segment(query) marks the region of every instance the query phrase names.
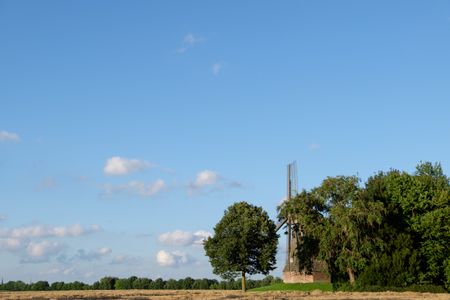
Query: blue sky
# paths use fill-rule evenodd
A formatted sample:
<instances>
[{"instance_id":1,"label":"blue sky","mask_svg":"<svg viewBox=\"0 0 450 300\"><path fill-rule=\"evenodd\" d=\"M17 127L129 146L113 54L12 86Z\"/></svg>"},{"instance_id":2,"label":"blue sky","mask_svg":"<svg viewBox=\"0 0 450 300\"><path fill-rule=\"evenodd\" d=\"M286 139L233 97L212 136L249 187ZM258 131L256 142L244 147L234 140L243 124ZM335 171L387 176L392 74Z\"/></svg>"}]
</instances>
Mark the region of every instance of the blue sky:
<instances>
[{"instance_id":1,"label":"blue sky","mask_svg":"<svg viewBox=\"0 0 450 300\"><path fill-rule=\"evenodd\" d=\"M6 280L79 280L91 282L105 275L175 278L187 277L214 277L199 242L210 233L228 205L244 200L263 207L275 219L277 206L285 195L286 164L297 159L300 189L317 186L326 176L358 174L363 180L377 171L392 168L413 171L419 161L440 162L447 173L450 167L450 0L430 1L159 1L0 1L0 254L1 276ZM280 276L284 257L280 252L278 268L273 274ZM285 243L280 238L280 251Z\"/></svg>"}]
</instances>

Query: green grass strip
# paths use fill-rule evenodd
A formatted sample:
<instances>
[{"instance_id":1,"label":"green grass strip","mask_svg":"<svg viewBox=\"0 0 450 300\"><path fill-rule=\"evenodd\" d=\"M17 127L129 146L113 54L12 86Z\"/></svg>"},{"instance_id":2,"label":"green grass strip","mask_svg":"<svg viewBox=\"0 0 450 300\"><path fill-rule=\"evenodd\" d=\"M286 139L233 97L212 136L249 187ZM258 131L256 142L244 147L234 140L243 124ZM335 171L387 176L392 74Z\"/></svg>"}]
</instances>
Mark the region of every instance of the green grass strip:
<instances>
[{"instance_id":1,"label":"green grass strip","mask_svg":"<svg viewBox=\"0 0 450 300\"><path fill-rule=\"evenodd\" d=\"M332 291L332 284L330 283L277 283L279 284L275 284L252 289L248 291L253 291L257 292L262 291L311 291L315 290L328 291Z\"/></svg>"}]
</instances>

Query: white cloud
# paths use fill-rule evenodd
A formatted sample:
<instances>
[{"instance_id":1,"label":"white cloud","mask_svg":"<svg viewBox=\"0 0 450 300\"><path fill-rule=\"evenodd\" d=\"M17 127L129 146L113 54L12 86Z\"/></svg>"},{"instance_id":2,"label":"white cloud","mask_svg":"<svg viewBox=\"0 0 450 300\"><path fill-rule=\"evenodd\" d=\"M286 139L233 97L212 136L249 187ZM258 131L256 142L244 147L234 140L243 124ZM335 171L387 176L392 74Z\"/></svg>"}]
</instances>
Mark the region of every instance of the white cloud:
<instances>
[{"instance_id":1,"label":"white cloud","mask_svg":"<svg viewBox=\"0 0 450 300\"><path fill-rule=\"evenodd\" d=\"M22 244L21 240L14 238L0 238L0 250L4 250L15 251L20 250L22 246Z\"/></svg>"},{"instance_id":2,"label":"white cloud","mask_svg":"<svg viewBox=\"0 0 450 300\"><path fill-rule=\"evenodd\" d=\"M201 188L205 186L212 185L216 184L219 180L219 176L217 172L209 170L205 170L198 173L194 182L190 183L193 188Z\"/></svg>"},{"instance_id":3,"label":"white cloud","mask_svg":"<svg viewBox=\"0 0 450 300\"><path fill-rule=\"evenodd\" d=\"M200 42L204 42L204 38L196 36L195 36L191 33L189 33L184 36L183 41L181 47L177 49L177 52L180 53L180 54L185 52L190 48L194 47L194 45Z\"/></svg>"},{"instance_id":4,"label":"white cloud","mask_svg":"<svg viewBox=\"0 0 450 300\"><path fill-rule=\"evenodd\" d=\"M106 184L103 188L106 195L110 195L120 193L126 193L140 196L145 198L154 196L166 188L165 180L159 179L149 183L145 183L141 181L131 181L127 183L118 185Z\"/></svg>"},{"instance_id":5,"label":"white cloud","mask_svg":"<svg viewBox=\"0 0 450 300\"><path fill-rule=\"evenodd\" d=\"M201 230L194 233L195 241L194 239L194 244L199 245L203 245L204 240L213 235L211 233L203 230Z\"/></svg>"},{"instance_id":6,"label":"white cloud","mask_svg":"<svg viewBox=\"0 0 450 300\"><path fill-rule=\"evenodd\" d=\"M6 215L0 214L0 222L1 222L6 220Z\"/></svg>"},{"instance_id":7,"label":"white cloud","mask_svg":"<svg viewBox=\"0 0 450 300\"><path fill-rule=\"evenodd\" d=\"M181 230L176 230L176 231L164 233L159 236L158 239L161 243L169 245L173 245L184 246L192 244L193 238L193 234L189 232L179 231Z\"/></svg>"},{"instance_id":8,"label":"white cloud","mask_svg":"<svg viewBox=\"0 0 450 300\"><path fill-rule=\"evenodd\" d=\"M20 138L18 134L12 132L8 132L8 131L3 130L1 131L0 132L0 142L19 142L20 140Z\"/></svg>"},{"instance_id":9,"label":"white cloud","mask_svg":"<svg viewBox=\"0 0 450 300\"><path fill-rule=\"evenodd\" d=\"M103 247L101 248L87 252L85 250L81 249L78 250L77 258L81 259L82 260L90 261L99 260L104 257L110 254L113 251L109 248L107 247Z\"/></svg>"},{"instance_id":10,"label":"white cloud","mask_svg":"<svg viewBox=\"0 0 450 300\"><path fill-rule=\"evenodd\" d=\"M74 237L89 234L94 232L100 230L100 226L96 225L92 225L85 228L78 224L67 226L44 226L40 225L20 227L11 229L4 229L0 228L0 238L14 238L18 239L31 238L54 237Z\"/></svg>"},{"instance_id":11,"label":"white cloud","mask_svg":"<svg viewBox=\"0 0 450 300\"><path fill-rule=\"evenodd\" d=\"M235 188L242 188L243 185L239 182L226 179L219 175L217 172L209 170L203 170L197 174L195 180L191 181L187 186L187 191L188 195L193 195L204 192L212 192L224 189Z\"/></svg>"},{"instance_id":12,"label":"white cloud","mask_svg":"<svg viewBox=\"0 0 450 300\"><path fill-rule=\"evenodd\" d=\"M185 253L183 252L177 251L169 252L164 250L160 250L157 254L156 256L156 260L159 265L165 267L179 267L179 266L188 264L192 262L193 262L192 258Z\"/></svg>"},{"instance_id":13,"label":"white cloud","mask_svg":"<svg viewBox=\"0 0 450 300\"><path fill-rule=\"evenodd\" d=\"M43 240L45 241L31 242L27 244L26 251L27 257L21 260L22 263L35 263L44 262L48 261L50 257L55 255L61 252L65 247L65 245L59 242L55 241L49 241Z\"/></svg>"},{"instance_id":14,"label":"white cloud","mask_svg":"<svg viewBox=\"0 0 450 300\"><path fill-rule=\"evenodd\" d=\"M215 63L212 66L212 72L214 75L218 75L220 72L223 66L223 64L219 62Z\"/></svg>"},{"instance_id":15,"label":"white cloud","mask_svg":"<svg viewBox=\"0 0 450 300\"><path fill-rule=\"evenodd\" d=\"M104 167L104 174L112 176L122 175L126 175L135 172L144 170L149 168L154 167L151 163L143 160L122 158L118 156L115 156L108 159Z\"/></svg>"},{"instance_id":16,"label":"white cloud","mask_svg":"<svg viewBox=\"0 0 450 300\"><path fill-rule=\"evenodd\" d=\"M62 248L63 246L59 242L53 241L42 241L38 242L30 242L27 247L27 254L33 257L41 257L46 255L58 253Z\"/></svg>"},{"instance_id":17,"label":"white cloud","mask_svg":"<svg viewBox=\"0 0 450 300\"><path fill-rule=\"evenodd\" d=\"M180 246L199 245L203 245L203 240L211 236L211 233L201 230L193 233L179 230L176 230L172 232L167 232L160 235L158 239L162 244L174 246Z\"/></svg>"},{"instance_id":18,"label":"white cloud","mask_svg":"<svg viewBox=\"0 0 450 300\"><path fill-rule=\"evenodd\" d=\"M96 252L97 253L100 255L106 255L112 252L112 250L111 249L106 247L104 247L97 249Z\"/></svg>"},{"instance_id":19,"label":"white cloud","mask_svg":"<svg viewBox=\"0 0 450 300\"><path fill-rule=\"evenodd\" d=\"M308 146L309 150L314 151L318 150L320 149L320 145L316 143L312 143Z\"/></svg>"}]
</instances>

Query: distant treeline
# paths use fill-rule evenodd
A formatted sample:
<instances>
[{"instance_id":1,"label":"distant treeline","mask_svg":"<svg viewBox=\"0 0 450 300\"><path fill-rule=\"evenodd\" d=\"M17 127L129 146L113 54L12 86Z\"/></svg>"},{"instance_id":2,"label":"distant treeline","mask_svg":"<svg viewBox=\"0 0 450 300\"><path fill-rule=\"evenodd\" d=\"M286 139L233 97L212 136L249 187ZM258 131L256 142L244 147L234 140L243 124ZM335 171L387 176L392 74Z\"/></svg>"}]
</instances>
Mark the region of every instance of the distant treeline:
<instances>
[{"instance_id":1,"label":"distant treeline","mask_svg":"<svg viewBox=\"0 0 450 300\"><path fill-rule=\"evenodd\" d=\"M48 281L39 281L27 284L22 281L10 281L0 284L0 291L48 291L71 290L117 290L140 289L158 290L163 289L171 290L184 289L191 289L206 290L210 289L229 290L237 290L241 289L241 284L240 280L219 281L214 279L195 279L188 277L178 280L172 279L164 280L160 278L154 280L147 278L140 278L133 276L128 278L104 277L90 285L79 281L69 282L56 281L50 284ZM249 279L247 282L248 288L254 288L282 282L280 278L271 276L267 276L260 280L253 280Z\"/></svg>"}]
</instances>

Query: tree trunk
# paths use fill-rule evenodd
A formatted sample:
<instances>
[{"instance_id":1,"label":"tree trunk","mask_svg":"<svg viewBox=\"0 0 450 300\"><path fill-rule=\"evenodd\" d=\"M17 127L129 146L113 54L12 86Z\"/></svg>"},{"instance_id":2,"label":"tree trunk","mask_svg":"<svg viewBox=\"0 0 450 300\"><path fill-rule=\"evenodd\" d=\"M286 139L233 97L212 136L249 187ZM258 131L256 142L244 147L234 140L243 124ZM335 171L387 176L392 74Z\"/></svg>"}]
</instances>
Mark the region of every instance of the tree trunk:
<instances>
[{"instance_id":1,"label":"tree trunk","mask_svg":"<svg viewBox=\"0 0 450 300\"><path fill-rule=\"evenodd\" d=\"M354 272L352 268L348 267L347 270L347 272L349 276L350 284L353 285L354 285L355 281L355 276Z\"/></svg>"},{"instance_id":2,"label":"tree trunk","mask_svg":"<svg viewBox=\"0 0 450 300\"><path fill-rule=\"evenodd\" d=\"M246 272L242 271L242 291L245 292L246 290L246 280L245 273Z\"/></svg>"}]
</instances>

